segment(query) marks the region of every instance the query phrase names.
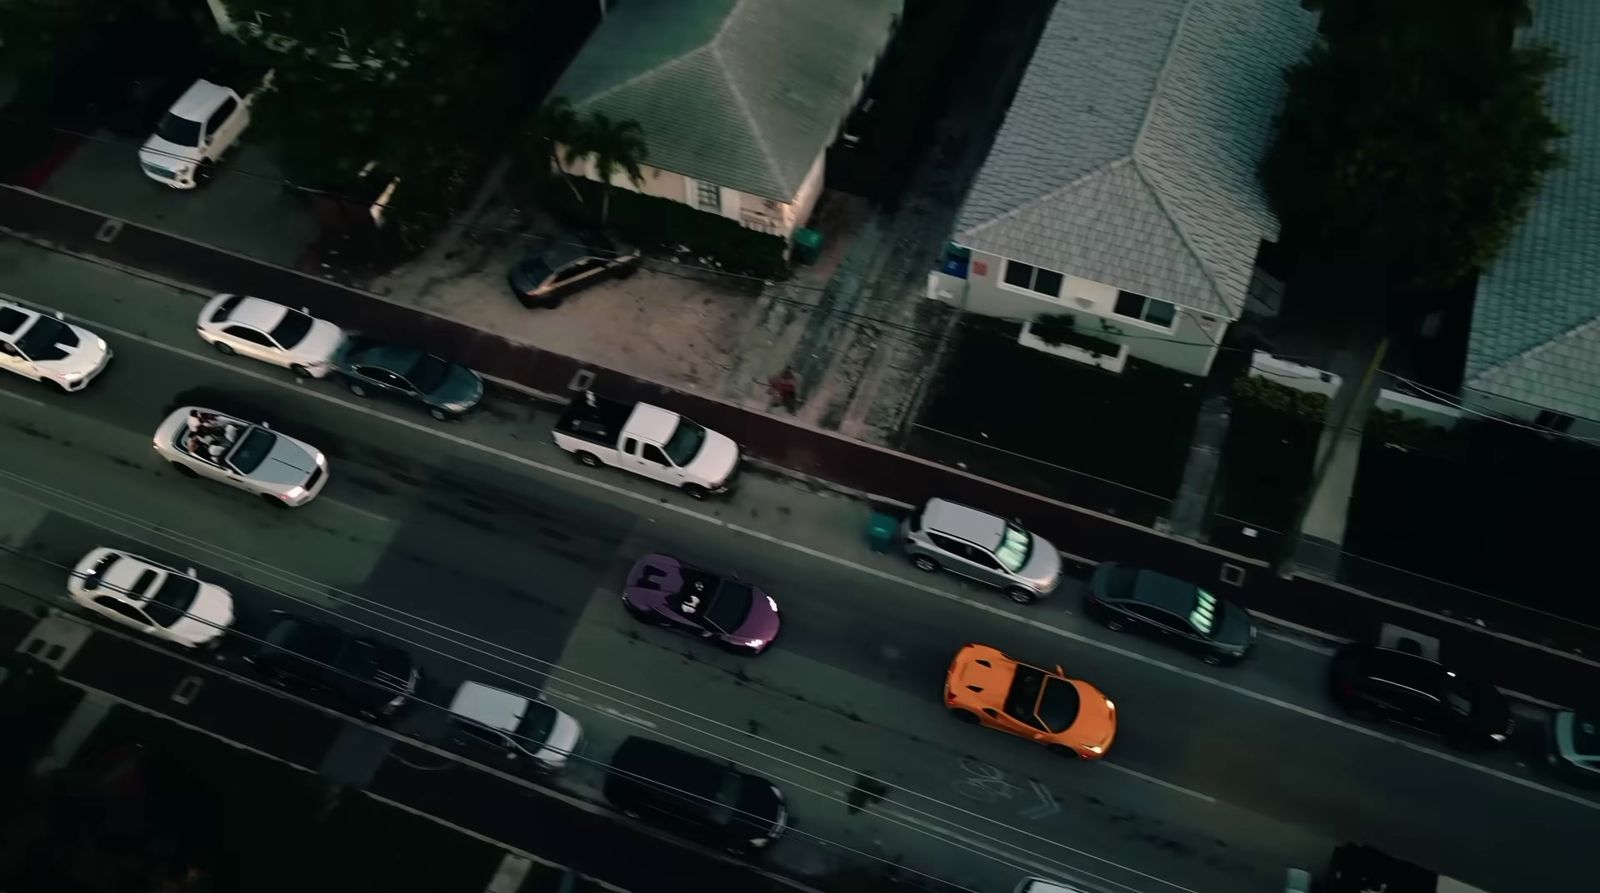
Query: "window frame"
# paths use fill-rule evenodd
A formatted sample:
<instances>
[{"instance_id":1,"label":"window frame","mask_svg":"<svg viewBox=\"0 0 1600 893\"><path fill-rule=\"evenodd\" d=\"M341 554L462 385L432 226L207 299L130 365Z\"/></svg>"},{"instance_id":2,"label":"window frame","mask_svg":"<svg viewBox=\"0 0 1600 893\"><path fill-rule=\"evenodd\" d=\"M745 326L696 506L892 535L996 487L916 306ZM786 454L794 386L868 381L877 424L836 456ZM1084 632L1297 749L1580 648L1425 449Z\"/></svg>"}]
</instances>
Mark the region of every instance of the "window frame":
<instances>
[{"instance_id":1,"label":"window frame","mask_svg":"<svg viewBox=\"0 0 1600 893\"><path fill-rule=\"evenodd\" d=\"M1154 298L1130 291L1119 289L1112 307L1112 315L1118 320L1135 323L1166 332L1171 332L1175 330L1178 317L1178 305L1170 301ZM1164 324L1148 319L1150 307L1156 304L1164 305L1171 308L1170 322ZM1129 315L1121 309L1124 299L1136 299L1140 302L1138 315Z\"/></svg>"},{"instance_id":2,"label":"window frame","mask_svg":"<svg viewBox=\"0 0 1600 893\"><path fill-rule=\"evenodd\" d=\"M703 211L721 213L722 203L722 187L718 184L702 180L696 180L695 208ZM707 204L709 198L712 202Z\"/></svg>"},{"instance_id":3,"label":"window frame","mask_svg":"<svg viewBox=\"0 0 1600 893\"><path fill-rule=\"evenodd\" d=\"M1064 285L1065 277L1064 273L1037 265L1023 262L1004 257L1004 266L1001 272L999 285L1010 290L1020 291L1055 301L1061 301L1061 290ZM1041 273L1056 277L1055 292L1045 291L1038 287ZM1014 268L1028 268L1027 284L1019 284L1011 281L1011 273Z\"/></svg>"}]
</instances>

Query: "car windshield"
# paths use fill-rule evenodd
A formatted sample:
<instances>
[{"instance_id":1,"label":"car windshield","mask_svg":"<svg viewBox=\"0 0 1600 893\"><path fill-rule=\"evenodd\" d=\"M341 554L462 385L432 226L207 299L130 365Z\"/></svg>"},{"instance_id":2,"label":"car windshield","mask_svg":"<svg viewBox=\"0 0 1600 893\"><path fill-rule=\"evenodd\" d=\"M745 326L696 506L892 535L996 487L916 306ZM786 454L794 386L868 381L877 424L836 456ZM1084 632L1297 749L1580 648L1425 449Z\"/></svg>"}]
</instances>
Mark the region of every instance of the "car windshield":
<instances>
[{"instance_id":1,"label":"car windshield","mask_svg":"<svg viewBox=\"0 0 1600 893\"><path fill-rule=\"evenodd\" d=\"M995 551L996 557L1006 569L1012 573L1018 573L1026 564L1032 550L1033 539L1030 534L1015 525L1006 524L1001 541Z\"/></svg>"},{"instance_id":2,"label":"car windshield","mask_svg":"<svg viewBox=\"0 0 1600 893\"><path fill-rule=\"evenodd\" d=\"M542 702L530 700L526 711L515 732L521 745L535 748L543 745L549 737L556 718L556 709Z\"/></svg>"},{"instance_id":3,"label":"car windshield","mask_svg":"<svg viewBox=\"0 0 1600 893\"><path fill-rule=\"evenodd\" d=\"M252 427L228 457L228 462L241 473L250 474L260 466L270 452L276 440L276 435L258 427Z\"/></svg>"},{"instance_id":4,"label":"car windshield","mask_svg":"<svg viewBox=\"0 0 1600 893\"><path fill-rule=\"evenodd\" d=\"M147 614L158 624L165 627L170 627L187 616L196 599L199 586L198 582L192 577L169 572L161 586L143 606Z\"/></svg>"},{"instance_id":5,"label":"car windshield","mask_svg":"<svg viewBox=\"0 0 1600 893\"><path fill-rule=\"evenodd\" d=\"M732 632L742 626L749 615L753 599L753 591L749 585L723 581L717 588L710 606L707 610L707 619L716 627L727 632Z\"/></svg>"},{"instance_id":6,"label":"car windshield","mask_svg":"<svg viewBox=\"0 0 1600 893\"><path fill-rule=\"evenodd\" d=\"M1060 732L1069 728L1075 721L1079 713L1081 700L1076 686L1064 679L1049 677L1044 683L1043 692L1039 699L1036 714L1047 729L1053 732Z\"/></svg>"},{"instance_id":7,"label":"car windshield","mask_svg":"<svg viewBox=\"0 0 1600 893\"><path fill-rule=\"evenodd\" d=\"M426 394L434 392L448 377L451 365L432 355L424 354L419 356L405 376L419 393Z\"/></svg>"},{"instance_id":8,"label":"car windshield","mask_svg":"<svg viewBox=\"0 0 1600 893\"><path fill-rule=\"evenodd\" d=\"M159 122L156 133L163 140L181 146L190 147L199 146L201 127L199 122L180 117L169 111Z\"/></svg>"},{"instance_id":9,"label":"car windshield","mask_svg":"<svg viewBox=\"0 0 1600 893\"><path fill-rule=\"evenodd\" d=\"M711 823L718 826L729 825L739 807L744 788L744 777L731 770L724 772L713 799L714 803L708 804L707 817Z\"/></svg>"},{"instance_id":10,"label":"car windshield","mask_svg":"<svg viewBox=\"0 0 1600 893\"><path fill-rule=\"evenodd\" d=\"M698 453L706 437L706 429L686 418L680 418L678 426L665 445L665 451L674 465L681 468L687 466Z\"/></svg>"},{"instance_id":11,"label":"car windshield","mask_svg":"<svg viewBox=\"0 0 1600 893\"><path fill-rule=\"evenodd\" d=\"M270 334L273 340L281 347L285 349L292 349L302 341L312 326L313 320L309 315L297 310L290 309L285 314L281 321L276 325Z\"/></svg>"},{"instance_id":12,"label":"car windshield","mask_svg":"<svg viewBox=\"0 0 1600 893\"><path fill-rule=\"evenodd\" d=\"M1459 676L1451 674L1445 677L1441 699L1451 712L1460 717L1469 717L1473 712L1477 699L1477 695L1472 684Z\"/></svg>"},{"instance_id":13,"label":"car windshield","mask_svg":"<svg viewBox=\"0 0 1600 893\"><path fill-rule=\"evenodd\" d=\"M1205 590L1196 588L1196 601L1189 615L1189 622L1196 630L1205 635L1211 635L1216 627L1216 621L1222 609L1217 598Z\"/></svg>"},{"instance_id":14,"label":"car windshield","mask_svg":"<svg viewBox=\"0 0 1600 893\"><path fill-rule=\"evenodd\" d=\"M27 358L36 362L58 360L67 356L70 348L78 346L79 338L70 326L52 317L41 316L15 341L16 345Z\"/></svg>"}]
</instances>

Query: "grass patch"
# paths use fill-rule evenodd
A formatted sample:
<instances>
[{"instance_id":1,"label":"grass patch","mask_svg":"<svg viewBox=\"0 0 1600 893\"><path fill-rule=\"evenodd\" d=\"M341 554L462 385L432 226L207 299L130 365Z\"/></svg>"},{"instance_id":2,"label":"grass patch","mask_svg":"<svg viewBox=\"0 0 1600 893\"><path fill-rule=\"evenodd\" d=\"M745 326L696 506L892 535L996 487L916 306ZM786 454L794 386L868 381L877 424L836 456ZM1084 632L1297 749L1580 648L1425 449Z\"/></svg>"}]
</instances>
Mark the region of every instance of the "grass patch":
<instances>
[{"instance_id":1,"label":"grass patch","mask_svg":"<svg viewBox=\"0 0 1600 893\"><path fill-rule=\"evenodd\" d=\"M945 462L966 461L969 469L1054 496L1147 523L1164 514L1179 486L1202 394L1199 379L1133 359L1122 374L1109 373L1016 344L1020 325L975 319L963 327L910 439L913 451Z\"/></svg>"}]
</instances>

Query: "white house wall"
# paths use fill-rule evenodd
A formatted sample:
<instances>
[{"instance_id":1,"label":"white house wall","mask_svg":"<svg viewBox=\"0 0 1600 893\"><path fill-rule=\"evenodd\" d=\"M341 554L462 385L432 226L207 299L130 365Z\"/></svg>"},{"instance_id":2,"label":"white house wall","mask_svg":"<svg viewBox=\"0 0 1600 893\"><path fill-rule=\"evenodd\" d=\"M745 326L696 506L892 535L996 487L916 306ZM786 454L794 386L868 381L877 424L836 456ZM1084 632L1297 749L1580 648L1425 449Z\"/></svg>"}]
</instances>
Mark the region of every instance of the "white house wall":
<instances>
[{"instance_id":1,"label":"white house wall","mask_svg":"<svg viewBox=\"0 0 1600 893\"><path fill-rule=\"evenodd\" d=\"M1208 317L1179 306L1173 327L1163 328L1113 314L1118 291L1114 286L1065 275L1059 300L1004 283L1004 259L979 251L972 251L964 289L951 289L954 304L966 312L1024 322L1046 315L1072 315L1078 331L1128 346L1130 356L1199 377L1208 373L1229 321ZM948 276L940 281L949 286Z\"/></svg>"},{"instance_id":2,"label":"white house wall","mask_svg":"<svg viewBox=\"0 0 1600 893\"><path fill-rule=\"evenodd\" d=\"M1470 389L1462 389L1462 405L1475 412L1516 420L1532 426L1544 410L1542 407ZM1575 418L1565 434L1573 437L1600 440L1600 420L1580 418Z\"/></svg>"}]
</instances>

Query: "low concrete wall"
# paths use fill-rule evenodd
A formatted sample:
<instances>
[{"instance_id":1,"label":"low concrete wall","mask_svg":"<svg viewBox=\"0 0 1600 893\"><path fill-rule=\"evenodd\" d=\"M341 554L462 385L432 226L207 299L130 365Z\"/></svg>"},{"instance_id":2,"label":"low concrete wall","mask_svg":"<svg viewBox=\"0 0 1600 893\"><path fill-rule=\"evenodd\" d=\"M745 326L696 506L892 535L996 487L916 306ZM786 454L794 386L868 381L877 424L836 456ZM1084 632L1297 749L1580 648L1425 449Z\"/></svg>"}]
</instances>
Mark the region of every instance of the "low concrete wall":
<instances>
[{"instance_id":1,"label":"low concrete wall","mask_svg":"<svg viewBox=\"0 0 1600 893\"><path fill-rule=\"evenodd\" d=\"M1252 377L1261 377L1282 385L1306 392L1320 394L1331 398L1340 388L1341 376L1317 368L1282 359L1264 351L1253 351L1248 374Z\"/></svg>"},{"instance_id":2,"label":"low concrete wall","mask_svg":"<svg viewBox=\"0 0 1600 893\"><path fill-rule=\"evenodd\" d=\"M1465 413L1459 408L1423 398L1383 388L1379 393L1375 406L1379 411L1392 412L1406 418L1416 420L1445 429L1453 428Z\"/></svg>"}]
</instances>

